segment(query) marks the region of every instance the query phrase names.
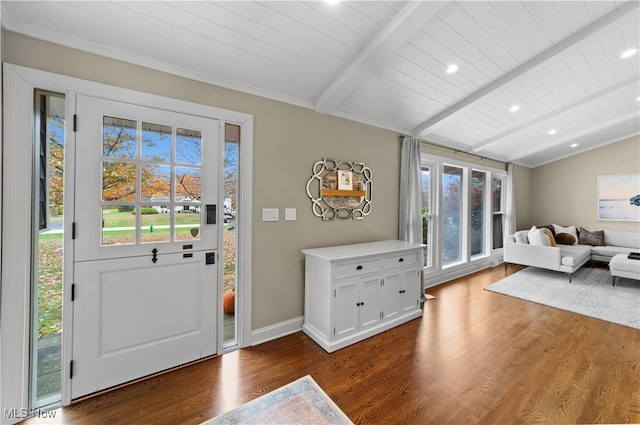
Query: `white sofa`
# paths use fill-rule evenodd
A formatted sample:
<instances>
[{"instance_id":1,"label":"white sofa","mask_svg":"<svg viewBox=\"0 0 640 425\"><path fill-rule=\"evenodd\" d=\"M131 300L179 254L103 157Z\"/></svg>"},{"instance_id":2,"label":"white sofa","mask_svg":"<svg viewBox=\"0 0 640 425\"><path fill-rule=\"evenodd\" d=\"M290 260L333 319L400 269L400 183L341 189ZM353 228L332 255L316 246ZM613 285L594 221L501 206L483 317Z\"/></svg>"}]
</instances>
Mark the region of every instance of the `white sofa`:
<instances>
[{"instance_id":1,"label":"white sofa","mask_svg":"<svg viewBox=\"0 0 640 425\"><path fill-rule=\"evenodd\" d=\"M604 241L605 245L601 246L584 245L586 244L546 246L534 245L524 241L523 234L527 231L521 231L516 243L516 234L507 236L504 246L504 254L505 272L508 264L510 263L536 267L568 273L570 282L573 273L590 260L609 262L614 255L640 251L640 233L632 232L604 231Z\"/></svg>"}]
</instances>

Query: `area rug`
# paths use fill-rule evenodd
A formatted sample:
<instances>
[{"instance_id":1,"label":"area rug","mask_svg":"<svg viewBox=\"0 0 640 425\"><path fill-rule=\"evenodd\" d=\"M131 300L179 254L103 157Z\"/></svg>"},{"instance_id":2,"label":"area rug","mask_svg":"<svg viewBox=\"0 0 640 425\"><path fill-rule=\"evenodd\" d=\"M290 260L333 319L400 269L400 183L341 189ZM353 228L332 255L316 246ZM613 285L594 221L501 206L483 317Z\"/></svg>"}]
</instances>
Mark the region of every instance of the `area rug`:
<instances>
[{"instance_id":1,"label":"area rug","mask_svg":"<svg viewBox=\"0 0 640 425\"><path fill-rule=\"evenodd\" d=\"M640 330L640 281L621 278L617 280L616 286L612 286L612 279L608 269L601 268L583 267L574 274L570 284L568 274L538 268L528 267L487 287L487 290L599 319L634 328Z\"/></svg>"},{"instance_id":2,"label":"area rug","mask_svg":"<svg viewBox=\"0 0 640 425\"><path fill-rule=\"evenodd\" d=\"M222 414L201 424L202 425L235 424L267 424L271 425L284 424L354 424L349 419L311 377L308 375L249 402L237 408Z\"/></svg>"}]
</instances>

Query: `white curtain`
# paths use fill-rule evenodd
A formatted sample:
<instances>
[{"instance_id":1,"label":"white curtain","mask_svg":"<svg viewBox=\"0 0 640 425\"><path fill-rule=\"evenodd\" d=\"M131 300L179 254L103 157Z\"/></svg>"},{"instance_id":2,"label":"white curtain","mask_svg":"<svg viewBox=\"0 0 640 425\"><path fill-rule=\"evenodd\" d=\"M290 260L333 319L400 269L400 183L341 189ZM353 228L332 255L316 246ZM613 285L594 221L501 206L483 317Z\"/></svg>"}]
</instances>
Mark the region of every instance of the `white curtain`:
<instances>
[{"instance_id":1,"label":"white curtain","mask_svg":"<svg viewBox=\"0 0 640 425\"><path fill-rule=\"evenodd\" d=\"M421 169L420 140L415 138L404 136L402 142L401 151L399 221L399 239L405 241L418 243L422 243L422 216L421 211L422 207L421 192Z\"/></svg>"},{"instance_id":2,"label":"white curtain","mask_svg":"<svg viewBox=\"0 0 640 425\"><path fill-rule=\"evenodd\" d=\"M507 167L506 192L505 215L506 213L505 221L504 238L515 233L516 229L516 217L515 194L515 166L513 163L509 163Z\"/></svg>"}]
</instances>

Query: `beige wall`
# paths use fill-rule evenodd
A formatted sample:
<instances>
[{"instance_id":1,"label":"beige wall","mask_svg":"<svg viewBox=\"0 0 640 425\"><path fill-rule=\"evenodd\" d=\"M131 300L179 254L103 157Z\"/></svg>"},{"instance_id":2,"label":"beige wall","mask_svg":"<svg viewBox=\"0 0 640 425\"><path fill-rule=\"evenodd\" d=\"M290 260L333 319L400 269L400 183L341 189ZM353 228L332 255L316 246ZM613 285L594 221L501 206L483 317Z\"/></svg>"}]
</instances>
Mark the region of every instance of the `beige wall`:
<instances>
[{"instance_id":1,"label":"beige wall","mask_svg":"<svg viewBox=\"0 0 640 425\"><path fill-rule=\"evenodd\" d=\"M574 225L592 229L628 231L640 231L640 224L629 222L597 221L597 175L640 173L640 135L631 138L535 168L531 171L532 177L532 192L531 201L533 224L543 225L547 224Z\"/></svg>"},{"instance_id":2,"label":"beige wall","mask_svg":"<svg viewBox=\"0 0 640 425\"><path fill-rule=\"evenodd\" d=\"M316 113L310 110L233 91L33 39L9 32L3 32L3 61L74 77L250 114L254 115L253 217L252 278L253 292L252 328L256 329L298 317L303 315L303 248L325 246L397 238L397 226L400 148L399 134L346 120ZM374 186L371 215L360 221L349 220L324 222L311 214L311 203L305 192L305 185L311 174L313 163L323 157L363 162L372 170ZM261 222L261 208L280 208L280 222ZM284 208L297 208L297 221L284 221Z\"/></svg>"}]
</instances>

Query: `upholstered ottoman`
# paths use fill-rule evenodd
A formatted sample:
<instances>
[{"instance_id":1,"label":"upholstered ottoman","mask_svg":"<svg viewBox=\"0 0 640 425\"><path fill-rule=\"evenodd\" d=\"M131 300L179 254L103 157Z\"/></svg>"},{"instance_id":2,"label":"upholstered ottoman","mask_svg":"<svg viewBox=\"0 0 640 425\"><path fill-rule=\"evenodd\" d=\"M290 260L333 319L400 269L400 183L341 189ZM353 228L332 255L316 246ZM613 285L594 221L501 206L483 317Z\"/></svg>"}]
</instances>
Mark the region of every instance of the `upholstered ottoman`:
<instances>
[{"instance_id":1,"label":"upholstered ottoman","mask_svg":"<svg viewBox=\"0 0 640 425\"><path fill-rule=\"evenodd\" d=\"M630 259L628 258L628 254L615 254L610 261L609 266L613 281L613 285L615 287L616 277L623 277L633 279L640 280L640 260Z\"/></svg>"}]
</instances>

